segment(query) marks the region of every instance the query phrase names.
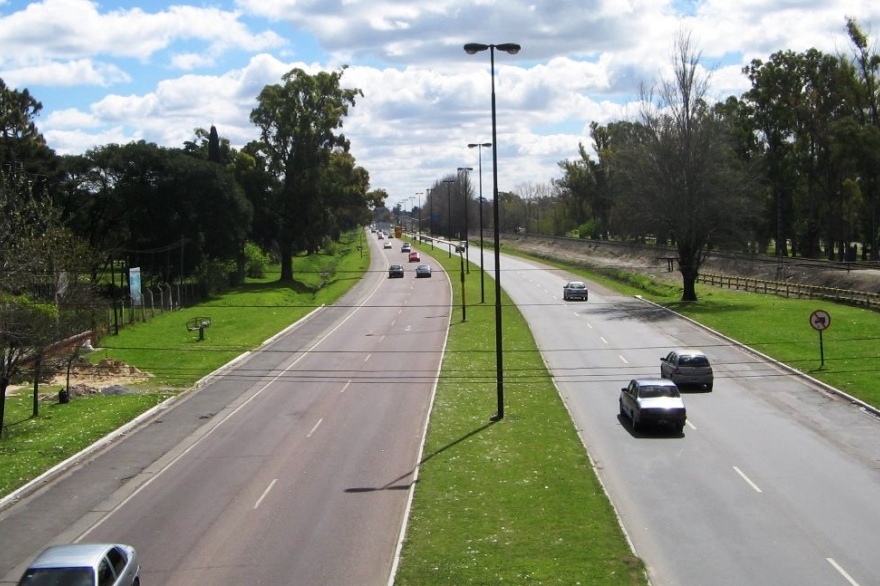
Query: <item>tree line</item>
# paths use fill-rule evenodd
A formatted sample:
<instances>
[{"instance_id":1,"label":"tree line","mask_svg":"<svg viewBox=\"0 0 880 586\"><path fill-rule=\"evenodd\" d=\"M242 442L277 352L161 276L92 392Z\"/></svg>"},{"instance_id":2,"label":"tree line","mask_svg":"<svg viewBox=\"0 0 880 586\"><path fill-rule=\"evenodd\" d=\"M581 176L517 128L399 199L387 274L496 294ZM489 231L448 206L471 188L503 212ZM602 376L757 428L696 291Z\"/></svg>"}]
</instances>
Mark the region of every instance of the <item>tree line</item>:
<instances>
[{"instance_id":1,"label":"tree line","mask_svg":"<svg viewBox=\"0 0 880 586\"><path fill-rule=\"evenodd\" d=\"M260 137L237 150L213 128L194 130L194 138L176 149L142 141L100 146L78 155L57 156L34 123L43 106L27 89L12 90L0 79L0 433L4 415L6 390L25 365L37 368L61 341L96 328L99 312L105 311L108 296L128 295L127 289L108 282L108 274L138 266L144 285L170 284L195 278L210 295L228 278L241 281L248 271L250 250L270 255L281 264L280 282L289 283L294 280L293 259L298 253L315 253L343 232L369 224L374 208L384 205L385 191L369 189L369 173L357 164L341 129L345 118L362 91L341 86L344 69L313 74L293 68L277 83L263 88L249 117Z\"/></svg>"},{"instance_id":2,"label":"tree line","mask_svg":"<svg viewBox=\"0 0 880 586\"><path fill-rule=\"evenodd\" d=\"M594 158L581 143L577 159L559 162L564 176L554 183L552 203L563 208L562 221L551 226L558 235L578 229L583 237L630 239L676 245L686 300L697 300L693 286L701 263L712 250L722 248L835 260L854 260L859 247L862 260L879 260L877 202L880 177L880 56L870 50L868 39L854 19L846 19L846 30L852 45L850 53L833 55L811 49L800 53L787 50L774 53L766 60L756 59L742 69L752 85L744 94L713 104L708 100L709 76L700 65L700 56L686 31L680 31L673 50L673 76L642 90L638 119L590 125Z\"/></svg>"}]
</instances>

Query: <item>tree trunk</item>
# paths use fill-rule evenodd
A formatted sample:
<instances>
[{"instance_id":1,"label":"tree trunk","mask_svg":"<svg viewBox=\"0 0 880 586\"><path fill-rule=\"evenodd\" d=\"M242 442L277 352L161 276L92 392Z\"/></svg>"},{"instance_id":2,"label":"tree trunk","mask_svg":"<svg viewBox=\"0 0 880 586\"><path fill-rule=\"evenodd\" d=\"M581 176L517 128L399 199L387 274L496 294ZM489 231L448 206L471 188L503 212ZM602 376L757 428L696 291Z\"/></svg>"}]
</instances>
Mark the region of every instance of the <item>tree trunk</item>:
<instances>
[{"instance_id":1,"label":"tree trunk","mask_svg":"<svg viewBox=\"0 0 880 586\"><path fill-rule=\"evenodd\" d=\"M679 269L682 276L682 281L683 289L681 301L692 301L694 302L698 300L695 288L698 275L698 267L696 267L693 259L686 259L680 255L679 260Z\"/></svg>"},{"instance_id":2,"label":"tree trunk","mask_svg":"<svg viewBox=\"0 0 880 586\"><path fill-rule=\"evenodd\" d=\"M32 417L39 417L39 383L41 376L41 371L42 359L41 355L38 355L35 362L34 369L33 395L32 412Z\"/></svg>"},{"instance_id":3,"label":"tree trunk","mask_svg":"<svg viewBox=\"0 0 880 586\"><path fill-rule=\"evenodd\" d=\"M283 283L293 283L293 265L292 261L293 255L293 247L289 237L284 236L280 239L279 246L279 251L281 268L281 272L279 281Z\"/></svg>"},{"instance_id":4,"label":"tree trunk","mask_svg":"<svg viewBox=\"0 0 880 586\"><path fill-rule=\"evenodd\" d=\"M5 377L0 377L0 438L4 437L3 436L4 422L5 413L6 391L8 387L9 383L9 379Z\"/></svg>"}]
</instances>

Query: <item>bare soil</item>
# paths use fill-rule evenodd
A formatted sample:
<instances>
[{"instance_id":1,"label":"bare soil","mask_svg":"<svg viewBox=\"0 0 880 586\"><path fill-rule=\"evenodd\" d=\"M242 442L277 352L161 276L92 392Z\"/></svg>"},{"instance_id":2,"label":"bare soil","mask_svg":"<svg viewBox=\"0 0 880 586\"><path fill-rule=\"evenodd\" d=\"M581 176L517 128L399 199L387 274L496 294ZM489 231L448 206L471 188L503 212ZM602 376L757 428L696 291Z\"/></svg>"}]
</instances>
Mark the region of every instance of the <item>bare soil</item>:
<instances>
[{"instance_id":1,"label":"bare soil","mask_svg":"<svg viewBox=\"0 0 880 586\"><path fill-rule=\"evenodd\" d=\"M613 268L639 274L649 275L659 280L681 283L681 276L675 263L673 271L669 272L667 256L675 255L644 246L586 240L543 238L539 236L504 236L502 240L502 247L507 246L536 256L598 268ZM849 267L840 263L830 263L785 259L782 265L773 257L755 255L748 257L743 256L731 257L711 256L700 269L701 273L746 277L776 281L783 281L852 290L880 293L880 272L877 268Z\"/></svg>"},{"instance_id":2,"label":"bare soil","mask_svg":"<svg viewBox=\"0 0 880 586\"><path fill-rule=\"evenodd\" d=\"M135 386L150 379L152 375L117 360L105 359L96 364L91 364L85 357L80 357L71 366L69 377L69 392L71 397L99 394L121 394L137 392ZM41 393L40 398L46 400L57 400L57 388L64 388L68 386L67 361L49 365L51 371L57 373L39 385L47 390L51 388L53 392ZM7 390L7 395L33 392L33 381L10 386Z\"/></svg>"}]
</instances>

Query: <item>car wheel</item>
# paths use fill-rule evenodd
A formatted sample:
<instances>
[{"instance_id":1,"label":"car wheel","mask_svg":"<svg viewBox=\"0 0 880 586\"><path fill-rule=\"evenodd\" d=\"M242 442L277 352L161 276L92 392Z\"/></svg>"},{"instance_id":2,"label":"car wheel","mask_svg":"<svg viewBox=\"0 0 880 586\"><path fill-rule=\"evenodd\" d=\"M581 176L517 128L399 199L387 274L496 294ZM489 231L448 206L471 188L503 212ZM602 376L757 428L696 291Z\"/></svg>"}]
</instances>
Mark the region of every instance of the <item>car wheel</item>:
<instances>
[{"instance_id":1,"label":"car wheel","mask_svg":"<svg viewBox=\"0 0 880 586\"><path fill-rule=\"evenodd\" d=\"M679 434L682 434L685 426L684 422L680 424L675 427Z\"/></svg>"},{"instance_id":2,"label":"car wheel","mask_svg":"<svg viewBox=\"0 0 880 586\"><path fill-rule=\"evenodd\" d=\"M715 383L710 383L706 385L707 390L710 392L713 390L713 384Z\"/></svg>"},{"instance_id":3,"label":"car wheel","mask_svg":"<svg viewBox=\"0 0 880 586\"><path fill-rule=\"evenodd\" d=\"M621 417L625 418L626 416L622 401L619 401L619 413Z\"/></svg>"},{"instance_id":4,"label":"car wheel","mask_svg":"<svg viewBox=\"0 0 880 586\"><path fill-rule=\"evenodd\" d=\"M637 431L641 429L641 425L636 416L634 412L630 414L631 418L632 427L633 431Z\"/></svg>"}]
</instances>

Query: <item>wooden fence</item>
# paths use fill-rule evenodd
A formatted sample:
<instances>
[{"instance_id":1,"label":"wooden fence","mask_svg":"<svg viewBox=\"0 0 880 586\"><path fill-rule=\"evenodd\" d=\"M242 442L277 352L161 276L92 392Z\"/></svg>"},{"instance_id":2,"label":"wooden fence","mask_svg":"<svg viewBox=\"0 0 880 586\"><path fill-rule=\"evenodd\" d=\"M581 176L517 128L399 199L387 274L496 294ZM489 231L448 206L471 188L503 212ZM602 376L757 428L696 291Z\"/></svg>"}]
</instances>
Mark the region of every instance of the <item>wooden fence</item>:
<instances>
[{"instance_id":1,"label":"wooden fence","mask_svg":"<svg viewBox=\"0 0 880 586\"><path fill-rule=\"evenodd\" d=\"M698 276L698 281L712 286L775 295L782 297L791 298L819 299L865 307L876 311L880 309L880 294L876 293L787 282L765 280L752 278L703 273Z\"/></svg>"}]
</instances>

